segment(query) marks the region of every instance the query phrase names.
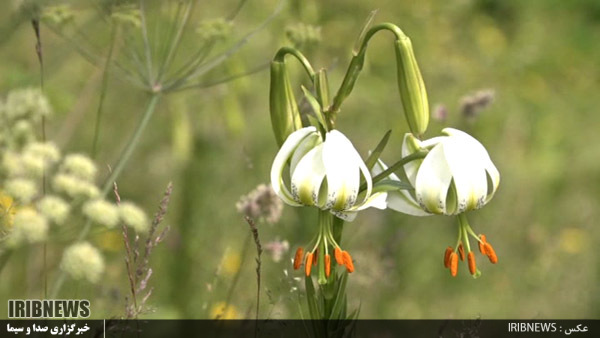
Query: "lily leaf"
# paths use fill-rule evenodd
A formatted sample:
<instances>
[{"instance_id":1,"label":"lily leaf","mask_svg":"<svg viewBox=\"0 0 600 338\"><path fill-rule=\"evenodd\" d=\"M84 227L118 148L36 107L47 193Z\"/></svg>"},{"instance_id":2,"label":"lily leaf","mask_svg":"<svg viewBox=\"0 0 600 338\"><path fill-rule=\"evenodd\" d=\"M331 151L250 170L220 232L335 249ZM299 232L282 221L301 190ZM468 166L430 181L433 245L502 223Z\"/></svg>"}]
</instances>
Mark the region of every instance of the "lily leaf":
<instances>
[{"instance_id":1,"label":"lily leaf","mask_svg":"<svg viewBox=\"0 0 600 338\"><path fill-rule=\"evenodd\" d=\"M368 169L372 170L377 161L380 157L389 140L391 134L391 130L388 130L376 147L370 154L365 163L366 164Z\"/></svg>"},{"instance_id":2,"label":"lily leaf","mask_svg":"<svg viewBox=\"0 0 600 338\"><path fill-rule=\"evenodd\" d=\"M301 87L301 88L306 98L319 122L323 128L326 128L327 126L325 119L322 112L321 107L318 101L314 96L306 87L302 86Z\"/></svg>"},{"instance_id":3,"label":"lily leaf","mask_svg":"<svg viewBox=\"0 0 600 338\"><path fill-rule=\"evenodd\" d=\"M348 273L344 272L339 280L336 298L332 309L331 314L329 319L332 320L339 319L343 318L339 315L341 314L345 304L345 291L348 275Z\"/></svg>"},{"instance_id":4,"label":"lily leaf","mask_svg":"<svg viewBox=\"0 0 600 338\"><path fill-rule=\"evenodd\" d=\"M372 193L380 192L384 192L396 190L414 190L414 188L407 182L389 179L385 179L376 183L373 187L373 191Z\"/></svg>"}]
</instances>

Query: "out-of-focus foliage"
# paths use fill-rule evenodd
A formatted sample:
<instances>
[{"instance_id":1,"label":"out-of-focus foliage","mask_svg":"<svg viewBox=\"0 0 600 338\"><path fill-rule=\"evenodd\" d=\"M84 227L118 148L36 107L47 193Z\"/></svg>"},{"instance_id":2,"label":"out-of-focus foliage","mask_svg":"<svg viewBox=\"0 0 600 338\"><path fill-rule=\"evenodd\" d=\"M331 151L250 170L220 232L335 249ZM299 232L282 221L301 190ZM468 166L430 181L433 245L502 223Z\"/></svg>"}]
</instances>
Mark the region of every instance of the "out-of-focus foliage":
<instances>
[{"instance_id":1,"label":"out-of-focus foliage","mask_svg":"<svg viewBox=\"0 0 600 338\"><path fill-rule=\"evenodd\" d=\"M361 304L361 318L597 318L600 314L600 259L593 251L600 239L600 230L594 222L600 217L600 148L596 147L600 104L596 94L600 89L600 7L595 0L560 1L426 0L419 1L291 0L279 16L209 78L239 74L269 60L281 45L292 45L290 27L319 28L320 39L312 39L304 51L316 68L327 67L333 87L339 85L361 26L371 9L379 9L375 22L393 21L410 37L427 87L431 110L444 108L444 119L432 117L427 138L449 125L468 132L484 143L503 178L494 200L485 208L470 215L471 224L492 239L500 262L495 266L481 264L482 276L474 281L463 266L455 279L443 267L444 248L451 243L455 230L454 219L443 217L414 218L390 212L364 212L345 228L343 242L354 254L356 271L349 277L347 290L352 307ZM119 194L151 211L168 181L174 181L174 192L166 222L172 226L163 247L157 247L151 258L153 295L149 302L155 311L145 316L161 318L252 318L255 301L255 252L248 228L235 204L267 178L277 148L270 131L268 108L268 75L266 71L225 84L173 94L161 101L141 143L119 180ZM90 152L103 65L91 65L71 44L42 26L45 91L54 109L54 119L46 126L48 138L60 144L62 153ZM338 123L364 157L390 127L394 131L382 158L388 163L399 159L402 136L407 128L397 90L392 38L382 34L373 40L367 54L365 69L339 115ZM33 30L27 18L17 19L18 0L0 14L0 90L3 96L12 88L38 86L40 75ZM97 287L71 280L60 297L90 299L93 317L107 317L123 314L128 285L123 258L122 240L118 234L104 233L88 239L105 253L105 273ZM145 107L148 96L117 77L110 77L104 108L104 128L97 159L100 177L107 177L106 164L113 164ZM295 281L287 245L282 260L274 260L269 250L263 256L261 317L298 318L298 289L304 287ZM42 247L34 245L16 252L1 272L0 302L10 298L42 298ZM277 5L277 1L247 2L230 28L212 20L228 16L239 2L231 0L218 2L198 2L193 14L220 35L225 30L233 42L258 26ZM316 227L316 215L292 208L284 208L282 218L275 224L258 222L262 245L280 248L284 240L292 248L309 241ZM111 31L101 29L93 16L86 17L57 8L46 14L50 20L77 20L89 24L86 34L105 56ZM473 115L464 108L482 89L493 90L493 102ZM291 78L300 98L301 70L291 62ZM59 267L50 266L48 279L51 284ZM183 48L193 48L198 42L188 38ZM47 255L60 255L63 249Z\"/></svg>"}]
</instances>

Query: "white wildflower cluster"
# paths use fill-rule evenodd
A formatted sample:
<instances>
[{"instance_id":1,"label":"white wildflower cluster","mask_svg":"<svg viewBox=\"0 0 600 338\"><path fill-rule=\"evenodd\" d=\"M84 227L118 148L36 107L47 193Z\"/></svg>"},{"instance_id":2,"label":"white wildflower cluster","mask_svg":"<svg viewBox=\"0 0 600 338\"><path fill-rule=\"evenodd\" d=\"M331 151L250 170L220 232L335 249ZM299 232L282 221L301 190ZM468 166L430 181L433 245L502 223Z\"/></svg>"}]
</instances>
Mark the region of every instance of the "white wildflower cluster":
<instances>
[{"instance_id":1,"label":"white wildflower cluster","mask_svg":"<svg viewBox=\"0 0 600 338\"><path fill-rule=\"evenodd\" d=\"M83 279L93 283L98 282L104 270L104 261L100 252L90 244L86 242L80 242L72 245L65 250L60 264L60 268L74 279L79 280Z\"/></svg>"},{"instance_id":2,"label":"white wildflower cluster","mask_svg":"<svg viewBox=\"0 0 600 338\"><path fill-rule=\"evenodd\" d=\"M51 236L66 232L57 228L71 226L79 229L83 226L82 222L90 221L95 225L113 228L121 224L131 227L138 233L146 233L150 224L147 216L141 209L130 202L124 202L119 205L101 198L101 193L95 181L98 174L98 168L90 158L82 154L61 154L57 146L50 142L41 142L37 140L35 130L39 125L41 117L50 115L51 110L47 100L39 91L31 89L12 91L4 100L0 98L0 232L1 240L0 245L15 247L48 241ZM60 268L74 278L94 282L98 281L104 269L103 259L100 252L87 242L72 244L64 253Z\"/></svg>"}]
</instances>

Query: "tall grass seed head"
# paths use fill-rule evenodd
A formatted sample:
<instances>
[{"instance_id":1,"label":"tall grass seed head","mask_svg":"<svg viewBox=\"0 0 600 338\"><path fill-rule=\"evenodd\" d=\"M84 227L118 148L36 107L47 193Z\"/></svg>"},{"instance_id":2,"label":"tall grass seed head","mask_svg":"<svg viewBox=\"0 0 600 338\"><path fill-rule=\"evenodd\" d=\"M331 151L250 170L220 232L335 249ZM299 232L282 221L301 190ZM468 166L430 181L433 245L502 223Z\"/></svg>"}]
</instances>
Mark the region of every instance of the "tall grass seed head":
<instances>
[{"instance_id":1,"label":"tall grass seed head","mask_svg":"<svg viewBox=\"0 0 600 338\"><path fill-rule=\"evenodd\" d=\"M91 159L85 155L79 154L68 154L64 159L60 169L61 173L66 173L77 177L85 181L93 181L95 178L97 172L97 168Z\"/></svg>"},{"instance_id":2,"label":"tall grass seed head","mask_svg":"<svg viewBox=\"0 0 600 338\"><path fill-rule=\"evenodd\" d=\"M65 250L60 265L61 269L74 279L79 280L83 279L93 283L98 282L104 270L105 265L104 260L100 252L90 244L86 242L80 242L72 245Z\"/></svg>"},{"instance_id":3,"label":"tall grass seed head","mask_svg":"<svg viewBox=\"0 0 600 338\"><path fill-rule=\"evenodd\" d=\"M119 222L120 218L119 215L119 211L118 207L104 200L98 199L86 202L83 206L83 211L84 215L94 222L101 225L111 228L115 227Z\"/></svg>"},{"instance_id":4,"label":"tall grass seed head","mask_svg":"<svg viewBox=\"0 0 600 338\"><path fill-rule=\"evenodd\" d=\"M5 189L7 193L17 200L22 204L27 204L31 202L34 198L37 195L38 191L36 183L31 180L27 179L20 178L17 178L6 181L5 185Z\"/></svg>"},{"instance_id":5,"label":"tall grass seed head","mask_svg":"<svg viewBox=\"0 0 600 338\"><path fill-rule=\"evenodd\" d=\"M44 241L47 237L49 227L46 218L44 217L32 208L22 208L14 215L14 222L11 234L9 238L9 245L15 246L24 243L36 243Z\"/></svg>"},{"instance_id":6,"label":"tall grass seed head","mask_svg":"<svg viewBox=\"0 0 600 338\"><path fill-rule=\"evenodd\" d=\"M138 233L144 233L148 231L149 227L149 221L144 211L132 203L130 202L124 202L119 205L119 211L121 219L126 225L134 229Z\"/></svg>"},{"instance_id":7,"label":"tall grass seed head","mask_svg":"<svg viewBox=\"0 0 600 338\"><path fill-rule=\"evenodd\" d=\"M63 224L69 214L70 210L70 206L63 200L59 197L50 195L44 197L38 202L37 206L40 213L46 217L52 222L58 225Z\"/></svg>"}]
</instances>

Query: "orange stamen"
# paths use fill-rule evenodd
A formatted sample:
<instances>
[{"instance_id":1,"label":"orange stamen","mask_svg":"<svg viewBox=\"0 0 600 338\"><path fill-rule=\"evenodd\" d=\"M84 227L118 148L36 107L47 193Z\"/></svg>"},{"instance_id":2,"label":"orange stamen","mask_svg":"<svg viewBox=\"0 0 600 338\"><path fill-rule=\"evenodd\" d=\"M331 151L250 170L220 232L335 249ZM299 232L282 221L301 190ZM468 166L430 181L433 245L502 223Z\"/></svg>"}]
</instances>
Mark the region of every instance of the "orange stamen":
<instances>
[{"instance_id":1,"label":"orange stamen","mask_svg":"<svg viewBox=\"0 0 600 338\"><path fill-rule=\"evenodd\" d=\"M348 272L350 273L354 272L354 267L352 259L350 255L347 251L343 251L342 254L343 259L343 263L346 267Z\"/></svg>"},{"instance_id":2,"label":"orange stamen","mask_svg":"<svg viewBox=\"0 0 600 338\"><path fill-rule=\"evenodd\" d=\"M485 243L487 243L485 234L484 236L482 233L480 236L480 240L482 240L478 242L479 247L479 251L483 254L485 255L486 254L485 249Z\"/></svg>"},{"instance_id":3,"label":"orange stamen","mask_svg":"<svg viewBox=\"0 0 600 338\"><path fill-rule=\"evenodd\" d=\"M317 248L314 252L312 264L315 265L317 264L318 254L318 250Z\"/></svg>"},{"instance_id":4,"label":"orange stamen","mask_svg":"<svg viewBox=\"0 0 600 338\"><path fill-rule=\"evenodd\" d=\"M460 243L458 247L458 251L460 256L460 260L463 261L464 261L465 257L465 253L462 243Z\"/></svg>"},{"instance_id":5,"label":"orange stamen","mask_svg":"<svg viewBox=\"0 0 600 338\"><path fill-rule=\"evenodd\" d=\"M308 253L306 256L305 266L305 270L306 276L310 276L312 266L313 262L313 253Z\"/></svg>"},{"instance_id":6,"label":"orange stamen","mask_svg":"<svg viewBox=\"0 0 600 338\"><path fill-rule=\"evenodd\" d=\"M477 270L476 265L475 256L473 252L469 252L468 255L468 264L470 273L473 275L475 274Z\"/></svg>"},{"instance_id":7,"label":"orange stamen","mask_svg":"<svg viewBox=\"0 0 600 338\"><path fill-rule=\"evenodd\" d=\"M302 263L303 252L303 248L301 247L299 247L296 252L293 264L294 269L297 270L299 269Z\"/></svg>"},{"instance_id":8,"label":"orange stamen","mask_svg":"<svg viewBox=\"0 0 600 338\"><path fill-rule=\"evenodd\" d=\"M331 255L327 254L325 256L325 269L326 277L328 277L330 276L331 268L331 261L330 256Z\"/></svg>"},{"instance_id":9,"label":"orange stamen","mask_svg":"<svg viewBox=\"0 0 600 338\"><path fill-rule=\"evenodd\" d=\"M450 256L450 271L452 276L454 277L457 275L458 269L458 257L457 253L453 252L452 252Z\"/></svg>"},{"instance_id":10,"label":"orange stamen","mask_svg":"<svg viewBox=\"0 0 600 338\"><path fill-rule=\"evenodd\" d=\"M488 257L490 262L494 264L498 263L498 259L494 249L493 248L490 244L486 242L484 246L486 254Z\"/></svg>"},{"instance_id":11,"label":"orange stamen","mask_svg":"<svg viewBox=\"0 0 600 338\"><path fill-rule=\"evenodd\" d=\"M338 265L344 265L344 261L342 251L339 247L336 247L334 250L334 256L336 261Z\"/></svg>"},{"instance_id":12,"label":"orange stamen","mask_svg":"<svg viewBox=\"0 0 600 338\"><path fill-rule=\"evenodd\" d=\"M450 255L451 255L453 251L452 247L448 246L445 252L444 259L444 264L445 268L449 268L450 266Z\"/></svg>"}]
</instances>

